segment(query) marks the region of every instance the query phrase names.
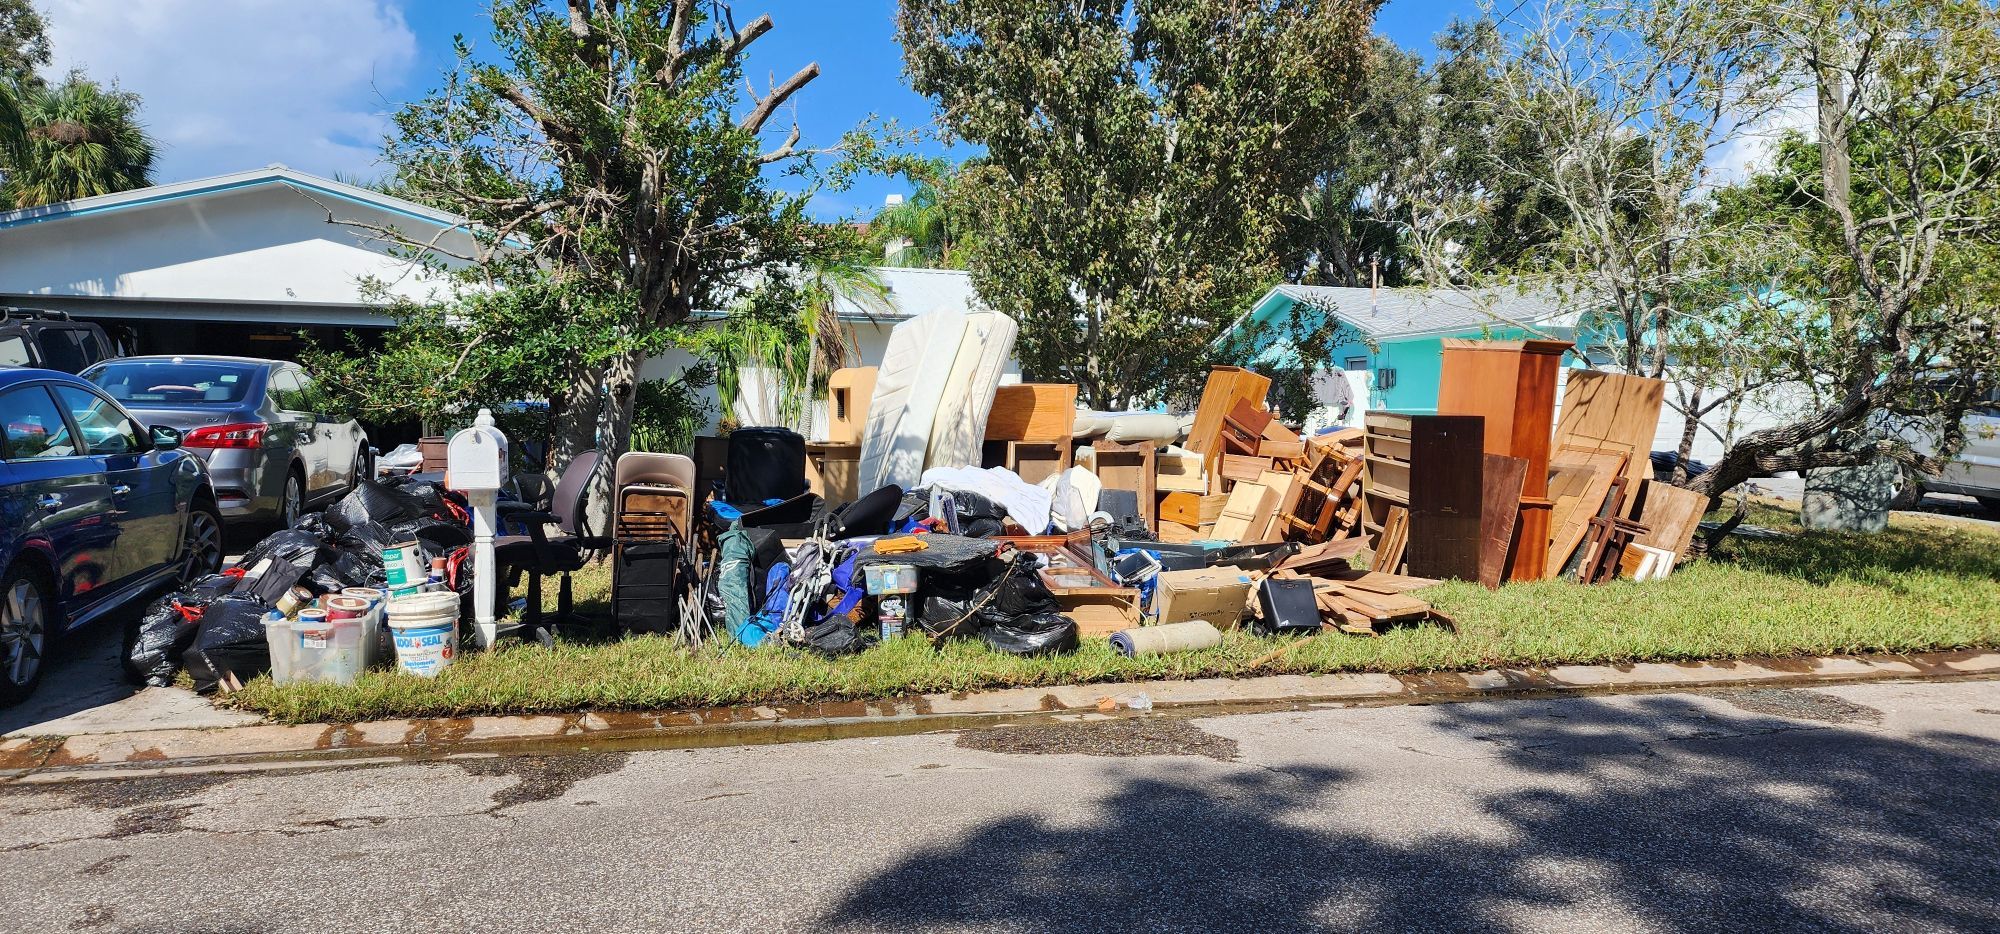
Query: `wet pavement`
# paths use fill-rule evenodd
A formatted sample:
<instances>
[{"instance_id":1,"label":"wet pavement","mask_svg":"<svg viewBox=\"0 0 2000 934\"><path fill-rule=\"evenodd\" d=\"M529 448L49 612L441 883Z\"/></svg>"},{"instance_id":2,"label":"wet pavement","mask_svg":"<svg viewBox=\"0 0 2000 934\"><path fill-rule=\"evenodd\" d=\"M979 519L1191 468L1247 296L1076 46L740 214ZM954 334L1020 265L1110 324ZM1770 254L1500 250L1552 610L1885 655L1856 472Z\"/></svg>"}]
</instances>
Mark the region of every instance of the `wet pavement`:
<instances>
[{"instance_id":1,"label":"wet pavement","mask_svg":"<svg viewBox=\"0 0 2000 934\"><path fill-rule=\"evenodd\" d=\"M1293 710L1197 717L1080 712L1061 722L776 745L449 757L273 772L0 787L0 930L187 931L1428 930L1992 930L2000 926L2000 862L1991 855L2000 824L2000 682L1968 680Z\"/></svg>"}]
</instances>

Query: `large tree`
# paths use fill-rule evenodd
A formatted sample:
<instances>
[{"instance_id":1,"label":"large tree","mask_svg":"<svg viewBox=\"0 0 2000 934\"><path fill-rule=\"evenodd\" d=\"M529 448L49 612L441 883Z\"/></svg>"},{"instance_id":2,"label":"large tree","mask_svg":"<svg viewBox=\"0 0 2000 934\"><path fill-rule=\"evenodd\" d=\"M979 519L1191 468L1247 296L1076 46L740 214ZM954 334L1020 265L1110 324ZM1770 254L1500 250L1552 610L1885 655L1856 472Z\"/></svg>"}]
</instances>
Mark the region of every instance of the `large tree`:
<instances>
[{"instance_id":1,"label":"large tree","mask_svg":"<svg viewBox=\"0 0 2000 934\"><path fill-rule=\"evenodd\" d=\"M904 0L897 22L911 86L935 100L945 130L986 150L958 182L977 215L978 234L968 264L982 299L1021 323L1017 353L1030 377L1076 383L1085 402L1104 408L1194 394L1215 354L1210 350L1257 293L1281 277L1275 248L1289 215L1324 161L1327 141L1351 113L1355 86L1368 61L1369 31L1379 0L1303 0L1287 3L1240 0L1095 0L1031 5L1009 0Z\"/></svg>"},{"instance_id":2,"label":"large tree","mask_svg":"<svg viewBox=\"0 0 2000 934\"><path fill-rule=\"evenodd\" d=\"M75 72L58 85L29 89L23 95L20 112L26 143L0 183L0 195L14 207L28 207L113 193L150 185L155 146L138 121L138 96L112 88L106 88Z\"/></svg>"},{"instance_id":3,"label":"large tree","mask_svg":"<svg viewBox=\"0 0 2000 934\"><path fill-rule=\"evenodd\" d=\"M1757 218L1772 239L1787 238L1805 247L1783 281L1787 291L1814 310L1782 341L1775 371L1806 391L1808 402L1789 422L1740 437L1692 487L1716 495L1752 477L1780 471L1849 466L1887 455L1920 470L1936 466L1935 455L1921 455L1881 429L1884 423L1913 426L1938 438L1937 452L1948 454L1960 443L1963 416L2000 374L2000 328L1992 318L2000 297L2000 195L2000 10L1984 0L1734 0L1719 47L1760 57L1772 81L1809 99L1817 145L1792 152L1818 158L1781 160L1769 185L1782 193L1783 206Z\"/></svg>"},{"instance_id":4,"label":"large tree","mask_svg":"<svg viewBox=\"0 0 2000 934\"><path fill-rule=\"evenodd\" d=\"M35 70L48 64L51 59L51 51L46 32L46 21L27 0L0 0L0 86L9 85L33 89L42 83Z\"/></svg>"},{"instance_id":5,"label":"large tree","mask_svg":"<svg viewBox=\"0 0 2000 934\"><path fill-rule=\"evenodd\" d=\"M774 173L813 174L813 151L802 149L798 126L782 119L794 95L820 73L811 63L765 88L753 88L744 64L748 49L775 26L768 15L740 23L721 0L499 0L493 6L492 54L477 57L462 43L458 62L438 91L398 112L386 155L401 191L475 220L481 247L468 256L444 257L428 241L417 245L459 271L469 286L462 299L480 309L497 303L483 293L517 291L490 335L477 326L459 330L459 342L483 346L439 358L446 371L485 352L506 355L523 328L536 336L522 346L567 349L536 370L555 412L555 466L594 446L614 456L627 447L642 362L668 345L694 339L679 327L697 312L738 308L758 289L781 289L828 236L805 212L814 186L788 193L774 185Z\"/></svg>"}]
</instances>

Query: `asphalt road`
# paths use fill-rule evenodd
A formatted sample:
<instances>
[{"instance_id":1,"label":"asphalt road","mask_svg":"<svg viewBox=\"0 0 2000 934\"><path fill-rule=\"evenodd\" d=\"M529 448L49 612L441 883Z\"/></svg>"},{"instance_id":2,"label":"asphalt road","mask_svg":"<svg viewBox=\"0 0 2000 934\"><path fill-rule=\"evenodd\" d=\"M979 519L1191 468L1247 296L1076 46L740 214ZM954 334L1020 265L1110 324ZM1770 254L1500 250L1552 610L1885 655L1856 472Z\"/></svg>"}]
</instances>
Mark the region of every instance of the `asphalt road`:
<instances>
[{"instance_id":1,"label":"asphalt road","mask_svg":"<svg viewBox=\"0 0 2000 934\"><path fill-rule=\"evenodd\" d=\"M1189 720L1160 717L776 746L484 758L273 774L177 777L0 790L0 929L11 931L479 931L1108 930L1995 930L2000 924L2000 681L1282 712Z\"/></svg>"}]
</instances>

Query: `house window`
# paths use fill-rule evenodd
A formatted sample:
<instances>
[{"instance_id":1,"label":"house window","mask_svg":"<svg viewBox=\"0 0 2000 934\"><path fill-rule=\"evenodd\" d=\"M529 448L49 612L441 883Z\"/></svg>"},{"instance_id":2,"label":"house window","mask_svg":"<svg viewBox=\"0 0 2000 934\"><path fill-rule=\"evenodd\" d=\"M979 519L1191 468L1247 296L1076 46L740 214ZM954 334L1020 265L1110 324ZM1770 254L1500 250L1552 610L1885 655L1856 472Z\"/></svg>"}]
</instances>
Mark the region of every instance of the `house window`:
<instances>
[{"instance_id":1,"label":"house window","mask_svg":"<svg viewBox=\"0 0 2000 934\"><path fill-rule=\"evenodd\" d=\"M1360 372L1368 370L1368 358L1364 356L1347 357L1343 369L1354 372Z\"/></svg>"},{"instance_id":2,"label":"house window","mask_svg":"<svg viewBox=\"0 0 2000 934\"><path fill-rule=\"evenodd\" d=\"M1397 379L1397 372L1395 368L1382 368L1377 370L1376 381L1376 388L1385 390L1395 388Z\"/></svg>"}]
</instances>

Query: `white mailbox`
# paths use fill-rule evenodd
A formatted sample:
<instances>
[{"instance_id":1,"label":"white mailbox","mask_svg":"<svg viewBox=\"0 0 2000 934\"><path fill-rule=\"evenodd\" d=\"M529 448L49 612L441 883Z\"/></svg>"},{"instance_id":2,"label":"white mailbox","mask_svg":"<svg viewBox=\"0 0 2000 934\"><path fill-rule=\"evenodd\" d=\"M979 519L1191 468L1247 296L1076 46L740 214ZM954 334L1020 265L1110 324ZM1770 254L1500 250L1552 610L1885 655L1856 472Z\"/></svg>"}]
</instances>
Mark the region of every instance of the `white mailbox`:
<instances>
[{"instance_id":1,"label":"white mailbox","mask_svg":"<svg viewBox=\"0 0 2000 934\"><path fill-rule=\"evenodd\" d=\"M481 408L472 427L459 432L449 440L447 452L447 487L465 495L472 511L474 613L477 637L482 648L491 649L498 633L495 605L497 567L494 542L496 529L497 493L508 481L508 440L496 427L490 411Z\"/></svg>"},{"instance_id":2,"label":"white mailbox","mask_svg":"<svg viewBox=\"0 0 2000 934\"><path fill-rule=\"evenodd\" d=\"M508 479L508 440L495 426L490 411L482 408L478 413L474 426L460 431L450 439L447 451L447 479L449 488L460 492L497 491L504 487Z\"/></svg>"}]
</instances>

